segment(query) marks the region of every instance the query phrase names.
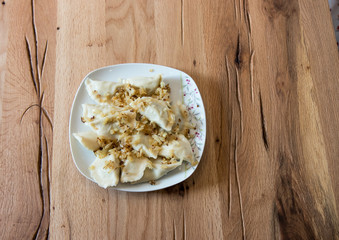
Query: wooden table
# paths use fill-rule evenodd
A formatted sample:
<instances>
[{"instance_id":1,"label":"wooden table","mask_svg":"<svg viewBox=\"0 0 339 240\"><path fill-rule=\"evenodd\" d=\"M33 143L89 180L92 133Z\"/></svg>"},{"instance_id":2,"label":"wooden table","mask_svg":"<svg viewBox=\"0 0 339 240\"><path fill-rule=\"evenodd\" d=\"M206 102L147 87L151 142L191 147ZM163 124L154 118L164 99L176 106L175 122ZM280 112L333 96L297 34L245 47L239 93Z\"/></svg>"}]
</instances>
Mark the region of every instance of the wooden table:
<instances>
[{"instance_id":1,"label":"wooden table","mask_svg":"<svg viewBox=\"0 0 339 240\"><path fill-rule=\"evenodd\" d=\"M286 239L339 239L338 205L339 201L339 61L327 0L311 1L302 0L214 1L175 0L143 1L94 0L90 1L36 1L32 20L32 2L21 0L4 0L0 8L0 191L0 239L25 239L49 237L53 239ZM205 103L207 118L207 140L203 157L197 171L185 182L161 191L146 193L128 193L102 189L79 173L73 163L69 146L68 125L72 100L83 77L94 68L126 62L147 62L170 66L184 71L193 77L197 83ZM32 81L28 48L29 46L36 85ZM35 25L37 40L35 44L33 21ZM48 115L53 123L53 132L49 121ZM38 72L36 57L38 47Z\"/></svg>"}]
</instances>

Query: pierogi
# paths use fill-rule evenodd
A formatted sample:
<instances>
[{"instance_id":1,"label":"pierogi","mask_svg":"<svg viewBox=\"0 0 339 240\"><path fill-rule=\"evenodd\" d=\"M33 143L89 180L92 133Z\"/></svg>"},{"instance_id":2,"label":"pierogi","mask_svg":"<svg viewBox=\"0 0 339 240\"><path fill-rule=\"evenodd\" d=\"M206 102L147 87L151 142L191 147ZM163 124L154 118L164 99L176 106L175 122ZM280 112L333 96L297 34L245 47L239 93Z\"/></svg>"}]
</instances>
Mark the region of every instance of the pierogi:
<instances>
[{"instance_id":1,"label":"pierogi","mask_svg":"<svg viewBox=\"0 0 339 240\"><path fill-rule=\"evenodd\" d=\"M117 186L118 183L138 183L157 180L178 167L185 161L193 166L198 163L194 157L189 139L191 138L190 129L194 127L188 121L188 113L185 106L180 102L171 103L170 98L170 87L162 81L161 74L153 77L139 77L127 79L123 79L118 82L100 81L89 79L85 81L86 89L90 97L94 100L96 104L83 104L82 122L89 127L90 131L86 132L74 133L74 137L87 149L94 152L93 161L89 168L92 179L100 186L104 188Z\"/></svg>"}]
</instances>

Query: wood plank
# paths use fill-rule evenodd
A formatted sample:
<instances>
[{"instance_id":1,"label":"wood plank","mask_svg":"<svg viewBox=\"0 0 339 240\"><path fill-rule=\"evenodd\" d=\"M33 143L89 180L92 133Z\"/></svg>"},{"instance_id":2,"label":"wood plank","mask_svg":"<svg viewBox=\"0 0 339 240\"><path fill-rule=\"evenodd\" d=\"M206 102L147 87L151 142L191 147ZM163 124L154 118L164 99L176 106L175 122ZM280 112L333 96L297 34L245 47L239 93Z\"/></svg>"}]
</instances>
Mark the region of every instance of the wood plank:
<instances>
[{"instance_id":1,"label":"wood plank","mask_svg":"<svg viewBox=\"0 0 339 240\"><path fill-rule=\"evenodd\" d=\"M170 1L128 0L90 1L85 4L80 1L35 1L35 15L39 44L39 62L42 63L44 44L48 39L48 51L41 89L45 90L44 105L54 122L53 134L45 117L41 127L48 143L48 159L44 137L39 140L39 110L33 108L20 123L20 116L29 105L36 103L37 99L31 78L24 37L29 39L34 64L35 48L30 1L7 1L0 8L0 151L2 162L0 169L0 239L50 238L55 239L279 239L339 239L339 225L337 205L339 201L339 180L338 173L339 111L339 59L326 0L309 2L304 0L282 1L265 0L257 1L204 1L180 0ZM68 121L73 98L83 77L94 68L125 62L146 62L165 65L187 72L197 83L205 103L207 122L207 139L203 158L195 173L185 182L160 191L147 193L128 193L102 189L81 175L73 164L68 141ZM39 157L39 145L43 150Z\"/></svg>"},{"instance_id":2,"label":"wood plank","mask_svg":"<svg viewBox=\"0 0 339 240\"><path fill-rule=\"evenodd\" d=\"M254 42L262 42L262 35L271 36L265 41L266 54L256 55L258 64L270 66L270 75L264 73L257 77L260 81L260 88L266 90L261 90L265 115L272 119L266 120L270 145L271 159L275 161L278 167L275 182L276 193L274 207L275 214L279 221L279 231L274 233L275 236L284 236L288 238L325 238L330 239L338 237L338 229L325 226L338 226L338 217L336 209L336 202L329 176L331 172L328 167L329 160L324 139L323 127L320 120L325 117L319 109L325 110L323 105L319 103L316 96L321 89L315 87L325 65L315 65L316 58L311 58L310 52L317 53L316 49L315 38L308 39L306 33L311 26L304 26L304 19L300 16L314 16L309 11L309 7L305 8L303 2L294 1L293 4L282 3L278 6L267 2L262 11L254 11L255 14L264 13L260 16L254 16L253 28L259 31L253 33ZM338 72L335 67L338 63L337 58L333 58L333 62L325 62L332 71L327 74L326 81L335 88L338 81ZM338 102L338 97L334 95L326 95L327 101ZM318 5L325 11L326 1ZM315 23L311 28L316 28L316 22L307 20L308 24ZM336 119L336 115L332 115L331 119ZM335 144L327 143L335 148ZM321 29L314 29L318 33ZM259 28L265 23L265 27Z\"/></svg>"},{"instance_id":3,"label":"wood plank","mask_svg":"<svg viewBox=\"0 0 339 240\"><path fill-rule=\"evenodd\" d=\"M0 217L1 226L0 234L2 239L23 239L35 237L39 239L47 236L49 223L49 200L46 157L39 156L39 109L34 105L25 115L20 123L20 119L26 108L33 104L39 103L30 74L30 64L26 49L25 37L26 35L32 52L33 66L35 62L35 47L32 23L31 1L13 1L1 5L1 18L4 22L4 28L1 28L1 37L5 41L1 41L1 115L0 150L2 162L1 167L1 198ZM36 25L38 29L39 64L41 69L45 42L49 38L49 50L45 68L41 80L41 92L45 91L45 97L42 105L53 117L54 92L55 46L55 31L51 32L55 25L55 5L52 0L48 5L36 4ZM42 141L46 135L46 139L51 145L52 133L49 124L43 118L42 127ZM43 154L45 154L45 146L42 142ZM49 21L45 22L47 17Z\"/></svg>"},{"instance_id":4,"label":"wood plank","mask_svg":"<svg viewBox=\"0 0 339 240\"><path fill-rule=\"evenodd\" d=\"M335 34L328 26L332 20L329 15L324 21L315 21L310 24L308 15L312 15L316 18L322 17L322 12L328 9L327 1L321 2L314 2L310 9L305 9L306 3L301 2L301 18L304 25L304 29L309 29L309 31L304 30L305 38L305 44L307 48L307 54L310 60L310 70L313 77L313 89L317 90L312 92L313 96L312 96L317 103L322 133L325 137L323 139L325 145L329 172L332 178L333 191L335 195L336 203L339 203L339 180L334 181L336 174L339 170L338 164L336 164L339 154L339 150L337 142L337 130L339 126L339 121L333 121L331 116L327 116L330 112L334 115L333 119L339 119L338 106L339 99L338 95L339 89L338 83L339 79L338 67L338 52L330 50L336 45ZM325 84L323 79L329 79L329 83ZM325 34L318 34L322 29ZM314 38L318 44L314 44ZM323 43L328 42L327 45Z\"/></svg>"},{"instance_id":5,"label":"wood plank","mask_svg":"<svg viewBox=\"0 0 339 240\"><path fill-rule=\"evenodd\" d=\"M73 99L77 89L83 77L90 71L105 65L105 42L106 38L105 29L105 1L92 1L85 4L80 1L58 1L57 23L60 28L57 34L55 86L59 86L55 90L55 100L58 104L54 106L55 113L54 122L53 147L53 160L51 166L51 214L50 239L70 239L72 236L77 238L100 239L107 239L108 225L107 206L102 199L106 198L107 191L99 188L93 183L84 179L84 178L78 171L73 163L69 147L68 132L68 120ZM73 9L81 9L81 11L76 11Z\"/></svg>"}]
</instances>

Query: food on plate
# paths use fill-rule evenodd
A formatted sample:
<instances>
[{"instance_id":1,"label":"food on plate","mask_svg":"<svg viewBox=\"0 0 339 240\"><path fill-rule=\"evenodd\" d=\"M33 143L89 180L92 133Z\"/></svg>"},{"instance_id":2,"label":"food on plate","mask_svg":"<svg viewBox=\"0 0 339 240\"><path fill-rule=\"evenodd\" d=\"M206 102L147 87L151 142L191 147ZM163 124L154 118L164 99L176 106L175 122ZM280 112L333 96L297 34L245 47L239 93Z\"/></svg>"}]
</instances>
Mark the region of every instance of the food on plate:
<instances>
[{"instance_id":1,"label":"food on plate","mask_svg":"<svg viewBox=\"0 0 339 240\"><path fill-rule=\"evenodd\" d=\"M137 99L129 105L134 109L134 110L139 111L140 114L144 116L149 120L152 122L154 122L162 128L167 131L171 131L173 125L175 120L175 117L173 112L170 108L170 106L168 102L150 97L143 97Z\"/></svg>"},{"instance_id":2,"label":"food on plate","mask_svg":"<svg viewBox=\"0 0 339 240\"><path fill-rule=\"evenodd\" d=\"M188 162L193 166L197 164L189 139L191 138L190 129L194 127L188 120L188 113L185 106L180 102L171 103L170 98L170 87L162 81L161 74L153 77L140 77L120 80L119 82L98 81L90 79L85 80L86 89L90 97L94 100L96 104L83 104L82 122L92 130L87 132L73 133L74 137L86 148L94 152L95 158L89 169L92 178L98 185L105 188L115 186L119 183L138 183L157 180L171 171L182 165L184 161Z\"/></svg>"},{"instance_id":3,"label":"food on plate","mask_svg":"<svg viewBox=\"0 0 339 240\"><path fill-rule=\"evenodd\" d=\"M97 137L98 137L96 133L90 131L88 132L84 132L74 133L73 136L85 147L89 150L94 151L100 148L99 144L97 142Z\"/></svg>"},{"instance_id":4,"label":"food on plate","mask_svg":"<svg viewBox=\"0 0 339 240\"><path fill-rule=\"evenodd\" d=\"M89 168L91 173L92 178L102 187L106 188L109 186L115 186L119 183L120 175L120 162L118 158L114 155L112 154L107 154L106 156L101 158L100 156L96 157L95 161L91 164Z\"/></svg>"}]
</instances>

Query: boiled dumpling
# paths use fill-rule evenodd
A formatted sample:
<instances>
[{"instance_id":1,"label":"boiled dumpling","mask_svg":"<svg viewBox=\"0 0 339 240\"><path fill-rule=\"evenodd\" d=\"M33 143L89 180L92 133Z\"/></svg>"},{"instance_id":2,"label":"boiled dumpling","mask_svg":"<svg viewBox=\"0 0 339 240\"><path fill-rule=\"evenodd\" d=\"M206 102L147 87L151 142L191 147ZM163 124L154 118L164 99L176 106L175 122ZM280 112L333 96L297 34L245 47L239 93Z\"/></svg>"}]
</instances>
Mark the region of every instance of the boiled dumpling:
<instances>
[{"instance_id":1,"label":"boiled dumpling","mask_svg":"<svg viewBox=\"0 0 339 240\"><path fill-rule=\"evenodd\" d=\"M172 130L176 130L175 128L179 128L177 130L176 132L182 134L184 134L186 130L192 127L192 123L191 125L188 121L188 113L185 106L179 100L178 102L172 105L172 109L174 114L175 114L175 123Z\"/></svg>"},{"instance_id":2,"label":"boiled dumpling","mask_svg":"<svg viewBox=\"0 0 339 240\"><path fill-rule=\"evenodd\" d=\"M172 140L166 145L165 143L162 147L160 153L159 151L159 155L168 158L173 158L190 162L193 166L197 164L197 162L194 157L191 146L189 142L186 137L180 134L176 137L177 138Z\"/></svg>"},{"instance_id":3,"label":"boiled dumpling","mask_svg":"<svg viewBox=\"0 0 339 240\"><path fill-rule=\"evenodd\" d=\"M153 77L139 77L131 78L123 80L123 83L127 83L132 85L133 86L141 88L144 88L148 94L152 94L160 85L161 79L162 79L160 74Z\"/></svg>"},{"instance_id":4,"label":"boiled dumpling","mask_svg":"<svg viewBox=\"0 0 339 240\"><path fill-rule=\"evenodd\" d=\"M158 153L160 149L158 148L160 147L155 146L154 139L150 136L143 134L137 134L133 136L132 139L131 146L132 144L133 149L138 151L141 149L146 156L152 158L157 158Z\"/></svg>"},{"instance_id":5,"label":"boiled dumpling","mask_svg":"<svg viewBox=\"0 0 339 240\"><path fill-rule=\"evenodd\" d=\"M105 103L109 100L109 98L113 96L119 87L122 87L124 84L118 82L102 81L87 79L85 83L87 91L90 97L95 101L100 104Z\"/></svg>"},{"instance_id":6,"label":"boiled dumpling","mask_svg":"<svg viewBox=\"0 0 339 240\"><path fill-rule=\"evenodd\" d=\"M86 125L90 126L95 133L99 136L102 136L108 138L113 138L117 134L121 133L124 129L124 128L128 128L133 129L135 126L135 121L136 113L128 110L122 111L121 109L115 108L112 106L101 105L87 104L83 104L83 115L82 120ZM120 127L122 123L125 127Z\"/></svg>"},{"instance_id":7,"label":"boiled dumpling","mask_svg":"<svg viewBox=\"0 0 339 240\"><path fill-rule=\"evenodd\" d=\"M152 94L160 85L161 79L161 75L157 75L153 77L139 77L124 79L123 82L100 81L89 79L89 78L85 81L86 89L90 97L95 101L100 104L106 103L110 103L110 99L114 96L118 89L125 86L129 84L135 87L144 88L148 94Z\"/></svg>"},{"instance_id":8,"label":"boiled dumpling","mask_svg":"<svg viewBox=\"0 0 339 240\"><path fill-rule=\"evenodd\" d=\"M73 133L73 135L83 146L92 151L94 151L98 149L99 148L99 144L97 142L97 137L98 137L96 133L89 131L91 132L85 132Z\"/></svg>"},{"instance_id":9,"label":"boiled dumpling","mask_svg":"<svg viewBox=\"0 0 339 240\"><path fill-rule=\"evenodd\" d=\"M97 157L94 162L93 162L89 168L91 176L100 187L106 188L110 186L116 186L119 182L120 168L119 163L119 159L117 158L113 155L107 155L106 157L102 158Z\"/></svg>"},{"instance_id":10,"label":"boiled dumpling","mask_svg":"<svg viewBox=\"0 0 339 240\"><path fill-rule=\"evenodd\" d=\"M138 181L136 183L146 182L152 180L156 180L162 177L182 164L182 161L176 161L172 163L166 164L168 163L163 164L161 158L159 158L157 159L152 161L152 168L147 168L145 169L143 177Z\"/></svg>"},{"instance_id":11,"label":"boiled dumpling","mask_svg":"<svg viewBox=\"0 0 339 240\"><path fill-rule=\"evenodd\" d=\"M174 113L172 111L164 101L158 100L151 97L144 97L136 100L129 105L152 122L154 122L162 128L167 131L171 131L172 127L174 123L175 119Z\"/></svg>"},{"instance_id":12,"label":"boiled dumpling","mask_svg":"<svg viewBox=\"0 0 339 240\"><path fill-rule=\"evenodd\" d=\"M143 157L139 158L130 156L128 156L124 163L124 167L122 168L121 177L120 179L122 183L133 182L140 180L143 176L146 168L152 168L152 164L150 160L147 158Z\"/></svg>"}]
</instances>

